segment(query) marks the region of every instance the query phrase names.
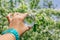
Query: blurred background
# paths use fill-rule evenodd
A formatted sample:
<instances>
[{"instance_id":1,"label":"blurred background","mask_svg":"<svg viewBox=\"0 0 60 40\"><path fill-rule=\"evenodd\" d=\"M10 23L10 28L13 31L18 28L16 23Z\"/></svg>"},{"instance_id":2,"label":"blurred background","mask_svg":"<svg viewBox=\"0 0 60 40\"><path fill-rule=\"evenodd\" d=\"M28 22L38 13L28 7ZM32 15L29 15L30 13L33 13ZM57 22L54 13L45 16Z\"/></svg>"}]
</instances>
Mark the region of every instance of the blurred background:
<instances>
[{"instance_id":1,"label":"blurred background","mask_svg":"<svg viewBox=\"0 0 60 40\"><path fill-rule=\"evenodd\" d=\"M7 15L7 14L16 12L25 13L29 12L29 10L33 11L31 12L35 14L35 21L34 25L32 29L24 33L20 39L23 40L60 40L60 0L0 0L0 35L1 33L1 32L7 29L8 29L8 25L9 25L6 17Z\"/></svg>"}]
</instances>

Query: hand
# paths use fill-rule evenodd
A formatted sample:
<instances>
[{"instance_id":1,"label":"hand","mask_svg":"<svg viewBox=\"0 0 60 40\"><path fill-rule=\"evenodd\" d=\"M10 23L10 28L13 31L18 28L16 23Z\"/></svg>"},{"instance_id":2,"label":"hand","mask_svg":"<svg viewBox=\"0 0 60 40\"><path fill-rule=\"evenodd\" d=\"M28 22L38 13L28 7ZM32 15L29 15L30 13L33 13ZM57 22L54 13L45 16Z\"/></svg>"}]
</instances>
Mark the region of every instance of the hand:
<instances>
[{"instance_id":1,"label":"hand","mask_svg":"<svg viewBox=\"0 0 60 40\"><path fill-rule=\"evenodd\" d=\"M9 24L9 28L15 28L18 32L21 36L25 31L29 30L29 28L24 25L24 21L25 17L29 14L25 13L25 14L18 13L17 12L13 14L11 13L9 13L7 17L8 19Z\"/></svg>"}]
</instances>

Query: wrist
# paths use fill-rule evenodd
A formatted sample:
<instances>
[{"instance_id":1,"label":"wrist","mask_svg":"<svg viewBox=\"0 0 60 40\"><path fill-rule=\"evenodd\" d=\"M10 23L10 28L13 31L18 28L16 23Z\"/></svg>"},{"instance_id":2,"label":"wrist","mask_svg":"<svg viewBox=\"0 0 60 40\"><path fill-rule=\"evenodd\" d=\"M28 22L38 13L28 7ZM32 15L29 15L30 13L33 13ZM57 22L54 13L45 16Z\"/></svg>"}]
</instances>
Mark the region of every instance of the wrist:
<instances>
[{"instance_id":1,"label":"wrist","mask_svg":"<svg viewBox=\"0 0 60 40\"><path fill-rule=\"evenodd\" d=\"M9 27L12 28L16 29L16 30L19 34L20 36L26 31L30 28L26 27L27 26L23 24L25 23L21 23L18 25L14 25L10 24Z\"/></svg>"},{"instance_id":2,"label":"wrist","mask_svg":"<svg viewBox=\"0 0 60 40\"><path fill-rule=\"evenodd\" d=\"M24 27L22 28L15 28L19 34L20 36L25 32L30 29L28 27Z\"/></svg>"},{"instance_id":3,"label":"wrist","mask_svg":"<svg viewBox=\"0 0 60 40\"><path fill-rule=\"evenodd\" d=\"M14 35L16 39L17 40L19 40L19 34L16 29L12 28L11 28L9 29L8 29L2 32L2 34L6 34L9 33Z\"/></svg>"}]
</instances>

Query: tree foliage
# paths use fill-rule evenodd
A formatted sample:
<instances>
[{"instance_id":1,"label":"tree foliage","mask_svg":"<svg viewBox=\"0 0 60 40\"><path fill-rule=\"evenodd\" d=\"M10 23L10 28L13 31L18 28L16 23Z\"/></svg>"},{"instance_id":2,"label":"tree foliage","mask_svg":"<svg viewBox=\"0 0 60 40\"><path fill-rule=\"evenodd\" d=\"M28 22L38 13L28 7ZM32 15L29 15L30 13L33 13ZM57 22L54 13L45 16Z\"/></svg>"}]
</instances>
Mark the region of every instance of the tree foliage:
<instances>
[{"instance_id":1,"label":"tree foliage","mask_svg":"<svg viewBox=\"0 0 60 40\"><path fill-rule=\"evenodd\" d=\"M28 9L30 9L32 11L32 13L34 13L35 14L35 23L32 29L24 33L23 36L21 37L21 40L60 40L60 10L55 10L55 9L47 8L47 9L37 9L37 10L35 8L38 8L36 7L39 1L38 0L34 1L34 0L31 0L31 3L29 4L30 5L30 8L28 7L24 0L22 1L22 0L17 0L17 1L15 0L15 2L18 2L19 5L18 7L16 7L16 3L14 4L15 3L10 0L10 1L6 1L6 0L0 0L0 33L4 30L6 30L8 28L8 22L6 16L8 13L10 13L10 12L13 13L13 12L20 12L20 13L24 13L28 11ZM2 2L5 2L2 4ZM35 9L35 10L32 10L32 9ZM30 9L31 7L32 9ZM4 4L4 3L6 3ZM33 3L31 4L31 3ZM6 5L4 6L4 5ZM30 1L30 0L29 0ZM3 6L2 5L3 5ZM14 5L15 5L15 6ZM33 8L32 7L33 7Z\"/></svg>"}]
</instances>

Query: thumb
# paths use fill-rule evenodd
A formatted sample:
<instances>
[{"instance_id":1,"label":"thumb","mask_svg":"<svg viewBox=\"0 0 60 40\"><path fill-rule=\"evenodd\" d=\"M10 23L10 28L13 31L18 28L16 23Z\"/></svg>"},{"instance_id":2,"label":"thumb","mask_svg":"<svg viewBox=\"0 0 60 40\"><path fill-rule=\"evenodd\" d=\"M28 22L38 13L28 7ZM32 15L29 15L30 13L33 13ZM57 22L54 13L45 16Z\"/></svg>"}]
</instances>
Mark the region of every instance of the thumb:
<instances>
[{"instance_id":1,"label":"thumb","mask_svg":"<svg viewBox=\"0 0 60 40\"><path fill-rule=\"evenodd\" d=\"M24 16L22 17L26 18L28 15L28 13L26 13L22 15Z\"/></svg>"},{"instance_id":2,"label":"thumb","mask_svg":"<svg viewBox=\"0 0 60 40\"><path fill-rule=\"evenodd\" d=\"M7 16L8 22L10 23L12 19L12 17L11 19L12 13L9 13Z\"/></svg>"}]
</instances>

